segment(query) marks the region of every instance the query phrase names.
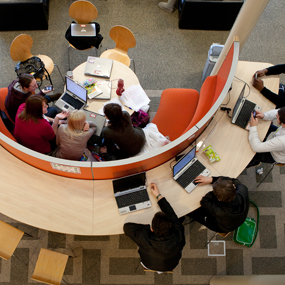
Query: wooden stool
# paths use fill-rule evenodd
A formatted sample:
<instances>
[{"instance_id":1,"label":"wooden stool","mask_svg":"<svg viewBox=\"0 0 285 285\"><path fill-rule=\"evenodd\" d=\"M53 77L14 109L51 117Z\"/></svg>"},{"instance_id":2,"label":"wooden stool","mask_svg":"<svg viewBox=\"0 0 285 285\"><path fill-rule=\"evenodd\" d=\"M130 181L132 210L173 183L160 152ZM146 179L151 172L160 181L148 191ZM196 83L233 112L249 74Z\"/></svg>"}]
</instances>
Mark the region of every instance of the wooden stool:
<instances>
[{"instance_id":1,"label":"wooden stool","mask_svg":"<svg viewBox=\"0 0 285 285\"><path fill-rule=\"evenodd\" d=\"M0 221L0 257L6 260L10 259L10 258L13 254L21 239L24 234L24 232L2 221Z\"/></svg>"},{"instance_id":2,"label":"wooden stool","mask_svg":"<svg viewBox=\"0 0 285 285\"><path fill-rule=\"evenodd\" d=\"M157 270L153 270L149 269L142 265L143 268L145 272L153 272L158 273L158 271ZM160 271L163 273L173 273L173 271Z\"/></svg>"},{"instance_id":3,"label":"wooden stool","mask_svg":"<svg viewBox=\"0 0 285 285\"><path fill-rule=\"evenodd\" d=\"M64 254L52 251L45 249L42 248L39 255L34 272L31 278L33 280L49 284L54 284L59 285L61 282L63 275L67 262L69 256Z\"/></svg>"}]
</instances>

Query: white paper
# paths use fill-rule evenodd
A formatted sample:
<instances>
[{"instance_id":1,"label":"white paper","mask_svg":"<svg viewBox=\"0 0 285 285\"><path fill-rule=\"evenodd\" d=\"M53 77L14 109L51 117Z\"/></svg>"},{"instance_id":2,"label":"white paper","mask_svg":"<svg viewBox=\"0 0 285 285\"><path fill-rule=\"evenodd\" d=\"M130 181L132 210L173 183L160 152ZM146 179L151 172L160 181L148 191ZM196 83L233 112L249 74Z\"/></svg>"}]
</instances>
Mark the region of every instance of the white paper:
<instances>
[{"instance_id":1,"label":"white paper","mask_svg":"<svg viewBox=\"0 0 285 285\"><path fill-rule=\"evenodd\" d=\"M121 102L118 97L116 97L110 100L105 103L104 102L104 106L111 103L115 103L121 106L122 111L123 111L125 110ZM104 110L103 112L104 107L99 110L98 111L99 114L104 115Z\"/></svg>"}]
</instances>

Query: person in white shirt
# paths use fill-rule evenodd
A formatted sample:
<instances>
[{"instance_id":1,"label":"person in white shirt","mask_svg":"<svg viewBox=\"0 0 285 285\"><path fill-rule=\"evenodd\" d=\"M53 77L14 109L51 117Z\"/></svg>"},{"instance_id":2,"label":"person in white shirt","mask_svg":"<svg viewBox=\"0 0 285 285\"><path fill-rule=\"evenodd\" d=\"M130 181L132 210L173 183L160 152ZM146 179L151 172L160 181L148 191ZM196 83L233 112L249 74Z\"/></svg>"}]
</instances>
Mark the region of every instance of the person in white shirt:
<instances>
[{"instance_id":1,"label":"person in white shirt","mask_svg":"<svg viewBox=\"0 0 285 285\"><path fill-rule=\"evenodd\" d=\"M256 116L251 115L250 125L249 132L249 142L253 151L257 152L256 153L252 160L246 168L257 166L262 162L267 163L275 163L273 162L281 163L285 163L285 106L277 110L276 109L263 113L259 111L256 111ZM269 120L271 121L277 118L277 122L280 127L278 127L271 125L266 137L263 142L259 140L257 127L258 123L258 119Z\"/></svg>"}]
</instances>

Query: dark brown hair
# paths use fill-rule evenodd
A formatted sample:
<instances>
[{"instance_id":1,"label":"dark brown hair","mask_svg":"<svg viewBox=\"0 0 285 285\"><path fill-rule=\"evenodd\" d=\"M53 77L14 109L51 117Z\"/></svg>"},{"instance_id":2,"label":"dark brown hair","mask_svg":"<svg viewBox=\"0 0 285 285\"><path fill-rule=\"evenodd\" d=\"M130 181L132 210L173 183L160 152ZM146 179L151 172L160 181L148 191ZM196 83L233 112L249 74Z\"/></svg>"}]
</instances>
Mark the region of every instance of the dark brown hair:
<instances>
[{"instance_id":1,"label":"dark brown hair","mask_svg":"<svg viewBox=\"0 0 285 285\"><path fill-rule=\"evenodd\" d=\"M285 107L283 107L278 110L279 120L281 124L283 124L281 123L285 124Z\"/></svg>"},{"instance_id":2,"label":"dark brown hair","mask_svg":"<svg viewBox=\"0 0 285 285\"><path fill-rule=\"evenodd\" d=\"M31 83L34 78L32 75L28 74L21 74L20 76L19 74L19 78L18 81L22 88L29 88L30 83Z\"/></svg>"},{"instance_id":3,"label":"dark brown hair","mask_svg":"<svg viewBox=\"0 0 285 285\"><path fill-rule=\"evenodd\" d=\"M128 125L128 121L126 117L125 117L123 113L120 105L115 103L110 103L106 105L105 104L103 111L104 109L104 113L108 118L112 129L118 130L118 129L126 127Z\"/></svg>"},{"instance_id":4,"label":"dark brown hair","mask_svg":"<svg viewBox=\"0 0 285 285\"><path fill-rule=\"evenodd\" d=\"M224 178L220 178L215 182L213 184L213 190L214 194L219 201L226 202L230 202L234 200L236 196L236 190L232 180L230 179Z\"/></svg>"},{"instance_id":5,"label":"dark brown hair","mask_svg":"<svg viewBox=\"0 0 285 285\"><path fill-rule=\"evenodd\" d=\"M160 211L161 212L157 212L153 218L152 223L152 229L156 236L161 237L167 236L170 234L171 230L172 224L169 218L165 213Z\"/></svg>"},{"instance_id":6,"label":"dark brown hair","mask_svg":"<svg viewBox=\"0 0 285 285\"><path fill-rule=\"evenodd\" d=\"M43 118L43 113L42 109L43 107L43 103L47 101L46 100L44 96L36 95L32 95L27 98L25 104L26 102L25 108L19 115L18 117L23 120L25 121L32 120L36 123L38 123L38 120Z\"/></svg>"}]
</instances>

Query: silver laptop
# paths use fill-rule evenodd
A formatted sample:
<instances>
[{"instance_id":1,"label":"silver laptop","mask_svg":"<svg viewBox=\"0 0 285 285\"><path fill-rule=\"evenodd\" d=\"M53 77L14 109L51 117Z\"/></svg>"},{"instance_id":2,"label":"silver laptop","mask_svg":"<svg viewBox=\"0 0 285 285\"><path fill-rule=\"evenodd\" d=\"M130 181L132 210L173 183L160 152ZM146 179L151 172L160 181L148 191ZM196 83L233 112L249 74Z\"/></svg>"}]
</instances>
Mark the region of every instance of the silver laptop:
<instances>
[{"instance_id":1,"label":"silver laptop","mask_svg":"<svg viewBox=\"0 0 285 285\"><path fill-rule=\"evenodd\" d=\"M113 64L113 60L109 59L102 58L96 57L88 56L84 73L86 75L100 77L106 78L110 78Z\"/></svg>"},{"instance_id":2,"label":"silver laptop","mask_svg":"<svg viewBox=\"0 0 285 285\"><path fill-rule=\"evenodd\" d=\"M84 109L84 111L86 115L86 121L90 121L94 122L97 126L97 128L95 134L95 135L100 136L105 125L106 121L106 120L105 116L102 115L88 110Z\"/></svg>"},{"instance_id":3,"label":"silver laptop","mask_svg":"<svg viewBox=\"0 0 285 285\"><path fill-rule=\"evenodd\" d=\"M244 94L246 86L246 84L244 84L240 94L233 110L232 118L231 122L236 125L242 128L247 129L248 129L249 123L251 116L252 112L256 111L257 110L261 110L261 107L250 101L244 98Z\"/></svg>"},{"instance_id":4,"label":"silver laptop","mask_svg":"<svg viewBox=\"0 0 285 285\"><path fill-rule=\"evenodd\" d=\"M89 94L88 93L88 98L91 99L100 99L107 100L111 99L112 81L108 80L98 80L96 83L96 87L97 87L95 91Z\"/></svg>"},{"instance_id":5,"label":"silver laptop","mask_svg":"<svg viewBox=\"0 0 285 285\"><path fill-rule=\"evenodd\" d=\"M194 181L199 175L208 176L210 175L210 171L196 158L196 146L194 146L191 150L180 158L173 167L173 177L176 182L181 186L189 193L194 190L197 186L198 184Z\"/></svg>"},{"instance_id":6,"label":"silver laptop","mask_svg":"<svg viewBox=\"0 0 285 285\"><path fill-rule=\"evenodd\" d=\"M95 37L96 35L96 28L95 23L85 24L81 24L71 23L71 36L76 37Z\"/></svg>"},{"instance_id":7,"label":"silver laptop","mask_svg":"<svg viewBox=\"0 0 285 285\"><path fill-rule=\"evenodd\" d=\"M113 180L113 188L116 201L118 206L119 211L120 215L139 210L151 207L151 203L147 192L146 183L146 176L145 172Z\"/></svg>"},{"instance_id":8,"label":"silver laptop","mask_svg":"<svg viewBox=\"0 0 285 285\"><path fill-rule=\"evenodd\" d=\"M66 83L66 90L56 102L55 105L62 110L68 112L76 109L77 110L83 109L87 103L87 90L82 86L78 84L68 77L66 75L65 79Z\"/></svg>"}]
</instances>

